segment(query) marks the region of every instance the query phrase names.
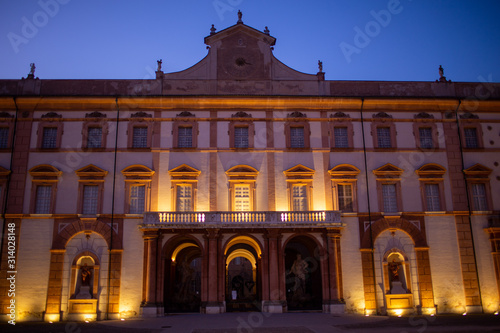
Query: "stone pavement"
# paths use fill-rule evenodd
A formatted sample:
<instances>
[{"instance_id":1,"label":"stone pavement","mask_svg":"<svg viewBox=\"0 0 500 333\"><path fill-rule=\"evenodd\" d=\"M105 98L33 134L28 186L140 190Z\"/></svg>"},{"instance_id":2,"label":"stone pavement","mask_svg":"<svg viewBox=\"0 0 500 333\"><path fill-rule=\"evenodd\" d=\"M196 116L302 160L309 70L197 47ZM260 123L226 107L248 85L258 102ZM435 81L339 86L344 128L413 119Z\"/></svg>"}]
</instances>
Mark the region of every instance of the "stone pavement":
<instances>
[{"instance_id":1,"label":"stone pavement","mask_svg":"<svg viewBox=\"0 0 500 333\"><path fill-rule=\"evenodd\" d=\"M335 332L358 333L368 332L407 333L484 332L500 332L500 318L491 314L461 316L457 315L440 315L433 317L415 316L398 318L394 317L376 316L366 317L358 315L334 315L319 313L296 313L274 314L254 312L240 313L227 313L218 315L188 314L169 315L161 318L149 318L131 319L123 321L103 321L88 323L65 322L61 323L21 322L14 326L5 323L0 324L0 332L5 333L13 332L46 333L213 333L323 333Z\"/></svg>"}]
</instances>

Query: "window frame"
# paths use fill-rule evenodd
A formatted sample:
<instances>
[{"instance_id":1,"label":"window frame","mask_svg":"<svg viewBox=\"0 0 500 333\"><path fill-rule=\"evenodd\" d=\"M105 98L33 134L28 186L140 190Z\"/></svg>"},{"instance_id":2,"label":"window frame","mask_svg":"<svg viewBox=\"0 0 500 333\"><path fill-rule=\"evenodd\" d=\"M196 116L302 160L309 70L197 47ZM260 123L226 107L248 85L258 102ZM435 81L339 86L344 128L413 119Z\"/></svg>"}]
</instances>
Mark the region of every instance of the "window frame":
<instances>
[{"instance_id":1,"label":"window frame","mask_svg":"<svg viewBox=\"0 0 500 333\"><path fill-rule=\"evenodd\" d=\"M376 150L393 151L397 148L397 133L394 122L391 115L384 112L380 112L372 116L373 119L371 126L371 133L373 141L373 146ZM380 147L378 143L378 129L383 127L388 127L389 129L390 141L391 147Z\"/></svg>"},{"instance_id":2,"label":"window frame","mask_svg":"<svg viewBox=\"0 0 500 333\"><path fill-rule=\"evenodd\" d=\"M49 112L49 113L42 115L40 120L38 124L37 135L37 148L43 151L52 151L56 149L61 149L61 144L63 132L63 126L62 115L58 114L54 112ZM44 129L47 128L57 128L56 142L55 147L43 147Z\"/></svg>"},{"instance_id":3,"label":"window frame","mask_svg":"<svg viewBox=\"0 0 500 333\"><path fill-rule=\"evenodd\" d=\"M13 142L13 138L14 126L15 122L14 120L15 116L5 111L1 111L3 112L0 112L0 127L5 128L7 128L7 143L6 147L0 148L0 151L9 150L12 148Z\"/></svg>"},{"instance_id":4,"label":"window frame","mask_svg":"<svg viewBox=\"0 0 500 333\"><path fill-rule=\"evenodd\" d=\"M41 164L43 165L38 165L30 169L29 172L32 178L31 197L29 210L30 214L45 215L54 214L55 212L57 191L57 186L59 178L62 174L58 169L50 165L46 164ZM39 186L50 186L51 190L49 208L49 213L40 213L36 212L37 192Z\"/></svg>"},{"instance_id":5,"label":"window frame","mask_svg":"<svg viewBox=\"0 0 500 333\"><path fill-rule=\"evenodd\" d=\"M185 111L177 115L173 123L172 128L172 140L173 140L172 144L174 148L181 150L186 149L190 150L191 149L196 149L198 146L197 138L199 133L198 128L198 122L194 114L189 112ZM179 127L192 127L192 147L179 147Z\"/></svg>"},{"instance_id":6,"label":"window frame","mask_svg":"<svg viewBox=\"0 0 500 333\"><path fill-rule=\"evenodd\" d=\"M237 165L225 171L228 178L229 186L229 202L228 204L230 211L239 212L235 210L236 206L235 187L238 185L249 185L249 197L250 211L256 211L256 181L259 171L256 169L248 165Z\"/></svg>"},{"instance_id":7,"label":"window frame","mask_svg":"<svg viewBox=\"0 0 500 333\"><path fill-rule=\"evenodd\" d=\"M334 210L340 210L340 204L338 192L338 185L350 185L352 192L352 212L346 212L342 211L342 213L354 213L358 211L357 178L360 172L358 168L352 165L348 164L339 164L328 171L331 177L333 194Z\"/></svg>"},{"instance_id":8,"label":"window frame","mask_svg":"<svg viewBox=\"0 0 500 333\"><path fill-rule=\"evenodd\" d=\"M186 164L183 164L168 171L171 178L171 211L177 211L177 186L192 185L192 198L191 203L192 207L192 211L196 211L197 207L197 188L199 175L201 174L201 171L194 168Z\"/></svg>"},{"instance_id":9,"label":"window frame","mask_svg":"<svg viewBox=\"0 0 500 333\"><path fill-rule=\"evenodd\" d=\"M154 171L143 165L135 164L127 167L121 171L125 179L125 183L124 210L125 214L141 215L145 212L150 210L151 202L151 186L152 178L155 173ZM144 208L143 213L131 213L131 207L130 203L131 199L131 188L134 186L145 186L144 201Z\"/></svg>"},{"instance_id":10,"label":"window frame","mask_svg":"<svg viewBox=\"0 0 500 333\"><path fill-rule=\"evenodd\" d=\"M255 126L252 117L252 115L242 111L235 114L231 115L231 119L228 125L229 147L233 149L250 149L254 148ZM239 127L248 127L248 147L235 147L235 128Z\"/></svg>"},{"instance_id":11,"label":"window frame","mask_svg":"<svg viewBox=\"0 0 500 333\"><path fill-rule=\"evenodd\" d=\"M287 194L288 210L293 211L294 204L293 203L293 185L306 185L307 205L307 211L313 211L313 189L312 184L315 171L312 169L300 164L299 164L283 172L286 178L287 188Z\"/></svg>"},{"instance_id":12,"label":"window frame","mask_svg":"<svg viewBox=\"0 0 500 333\"><path fill-rule=\"evenodd\" d=\"M0 166L0 211L4 212L3 211L4 206L6 197L7 187L8 180L10 175L11 171L4 168Z\"/></svg>"},{"instance_id":13,"label":"window frame","mask_svg":"<svg viewBox=\"0 0 500 333\"><path fill-rule=\"evenodd\" d=\"M85 215L95 215L102 214L103 206L103 196L105 177L108 173L108 172L94 165L91 164L80 169L75 172L79 178L77 209L78 214ZM83 214L84 187L86 185L94 185L98 186L98 190L97 207L96 214Z\"/></svg>"},{"instance_id":14,"label":"window frame","mask_svg":"<svg viewBox=\"0 0 500 333\"><path fill-rule=\"evenodd\" d=\"M388 163L383 166L372 171L376 178L378 203L380 212L385 215L392 215L399 214L403 212L403 205L401 185L401 181L404 170L397 167L389 163ZM384 212L384 206L383 185L395 185L396 203L397 207L397 211L393 212Z\"/></svg>"},{"instance_id":15,"label":"window frame","mask_svg":"<svg viewBox=\"0 0 500 333\"><path fill-rule=\"evenodd\" d=\"M428 213L445 212L446 210L446 204L444 188L444 174L446 173L446 169L442 166L438 164L434 163L429 163L422 166L415 171L419 178L422 207L424 212ZM438 211L430 210L427 204L427 196L425 190L425 186L431 184L438 184L440 206L441 210Z\"/></svg>"},{"instance_id":16,"label":"window frame","mask_svg":"<svg viewBox=\"0 0 500 333\"><path fill-rule=\"evenodd\" d=\"M465 112L465 113L459 116L459 122L461 139L462 147L466 150L472 151L484 148L483 133L481 124L478 116L469 112ZM466 143L465 130L471 128L475 128L476 132L477 147L467 147Z\"/></svg>"},{"instance_id":17,"label":"window frame","mask_svg":"<svg viewBox=\"0 0 500 333\"><path fill-rule=\"evenodd\" d=\"M109 134L107 121L103 119L104 120L91 121L87 121L83 124L82 133L82 149L91 150L104 150L107 146L107 135ZM101 128L101 147L88 147L88 136L90 128Z\"/></svg>"},{"instance_id":18,"label":"window frame","mask_svg":"<svg viewBox=\"0 0 500 333\"><path fill-rule=\"evenodd\" d=\"M352 121L348 115L342 112L337 112L337 113L330 115L330 146L332 148L341 150L344 149L351 149L354 147L353 143L353 139L354 133ZM337 127L342 127L347 128L347 143L348 143L347 147L337 147L335 141L335 128L339 128Z\"/></svg>"},{"instance_id":19,"label":"window frame","mask_svg":"<svg viewBox=\"0 0 500 333\"><path fill-rule=\"evenodd\" d=\"M127 146L129 149L133 149L146 150L151 148L152 142L153 124L152 115L144 112L142 110L131 115L128 122L127 135ZM137 127L147 128L147 138L146 147L134 147L134 128Z\"/></svg>"},{"instance_id":20,"label":"window frame","mask_svg":"<svg viewBox=\"0 0 500 333\"><path fill-rule=\"evenodd\" d=\"M428 120L427 121L417 122L416 121L413 125L413 129L415 138L415 143L417 148L428 151L439 149L438 133L436 124L435 123ZM428 148L422 146L420 131L421 128L430 128L431 132L432 147Z\"/></svg>"},{"instance_id":21,"label":"window frame","mask_svg":"<svg viewBox=\"0 0 500 333\"><path fill-rule=\"evenodd\" d=\"M464 171L467 183L469 198L470 202L469 205L471 210L475 212L488 212L493 211L493 207L492 195L489 176L490 176L493 170L481 164L477 163ZM486 198L487 210L477 210L474 203L473 184L480 184L478 183L484 184L485 194Z\"/></svg>"},{"instance_id":22,"label":"window frame","mask_svg":"<svg viewBox=\"0 0 500 333\"><path fill-rule=\"evenodd\" d=\"M284 127L284 132L286 140L286 148L296 150L305 150L310 149L310 136L311 134L309 121L307 120L307 116L303 113L297 111L287 115L287 120ZM302 127L304 132L304 147L292 147L291 132L291 127L298 128Z\"/></svg>"}]
</instances>

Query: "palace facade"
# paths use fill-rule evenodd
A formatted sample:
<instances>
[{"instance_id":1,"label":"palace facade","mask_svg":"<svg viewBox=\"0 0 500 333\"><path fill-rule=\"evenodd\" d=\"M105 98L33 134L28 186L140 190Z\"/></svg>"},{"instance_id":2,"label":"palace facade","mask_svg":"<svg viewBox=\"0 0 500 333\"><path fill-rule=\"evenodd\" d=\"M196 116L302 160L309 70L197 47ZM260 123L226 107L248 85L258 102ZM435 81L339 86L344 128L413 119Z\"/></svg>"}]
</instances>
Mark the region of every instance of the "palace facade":
<instances>
[{"instance_id":1,"label":"palace facade","mask_svg":"<svg viewBox=\"0 0 500 333\"><path fill-rule=\"evenodd\" d=\"M499 310L500 272L500 84L450 82L440 73L438 80L426 82L327 81L320 62L318 74L305 74L291 69L273 56L274 36L243 24L240 18L237 24L217 32L214 27L204 41L209 50L207 56L188 70L164 74L159 60L155 78L142 80L47 80L35 78L34 69L22 80L0 80L0 203L3 230L0 289L1 316L9 321L14 298L16 320L43 320L48 321L158 316L175 312L221 313L228 311L253 311L276 312L316 310L331 313L353 312L370 314L495 312ZM14 296L12 291L11 276L15 277Z\"/></svg>"}]
</instances>

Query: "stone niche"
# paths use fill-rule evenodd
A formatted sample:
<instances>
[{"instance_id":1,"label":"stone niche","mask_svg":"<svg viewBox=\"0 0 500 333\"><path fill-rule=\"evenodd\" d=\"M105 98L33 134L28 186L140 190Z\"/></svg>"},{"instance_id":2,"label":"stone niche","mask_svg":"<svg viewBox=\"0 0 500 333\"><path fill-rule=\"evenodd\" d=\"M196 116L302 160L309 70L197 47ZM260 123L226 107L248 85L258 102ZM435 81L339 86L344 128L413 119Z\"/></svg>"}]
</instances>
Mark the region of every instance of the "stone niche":
<instances>
[{"instance_id":1,"label":"stone niche","mask_svg":"<svg viewBox=\"0 0 500 333\"><path fill-rule=\"evenodd\" d=\"M74 320L97 320L97 313L99 270L99 262L95 255L88 253L83 253L75 258L72 266L71 279L72 296L69 300L68 309L69 317Z\"/></svg>"},{"instance_id":2,"label":"stone niche","mask_svg":"<svg viewBox=\"0 0 500 333\"><path fill-rule=\"evenodd\" d=\"M384 282L386 293L385 293L387 312L391 315L399 315L408 313L413 311L413 296L409 288L411 286L409 264L408 262L402 254L397 252L392 252L384 260Z\"/></svg>"}]
</instances>

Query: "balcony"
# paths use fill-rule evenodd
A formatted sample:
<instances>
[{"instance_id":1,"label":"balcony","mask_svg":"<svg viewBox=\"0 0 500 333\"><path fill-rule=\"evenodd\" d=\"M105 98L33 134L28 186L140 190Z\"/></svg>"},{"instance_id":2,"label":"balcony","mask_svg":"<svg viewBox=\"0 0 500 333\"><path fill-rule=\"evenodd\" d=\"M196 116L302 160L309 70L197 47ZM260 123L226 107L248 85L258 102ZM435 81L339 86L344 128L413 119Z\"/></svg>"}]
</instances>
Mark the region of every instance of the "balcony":
<instances>
[{"instance_id":1,"label":"balcony","mask_svg":"<svg viewBox=\"0 0 500 333\"><path fill-rule=\"evenodd\" d=\"M269 227L300 227L304 228L317 227L341 227L340 211L262 211L242 212L226 211L224 212L145 212L142 228L226 228Z\"/></svg>"}]
</instances>

